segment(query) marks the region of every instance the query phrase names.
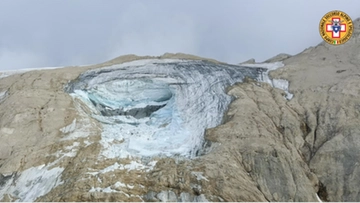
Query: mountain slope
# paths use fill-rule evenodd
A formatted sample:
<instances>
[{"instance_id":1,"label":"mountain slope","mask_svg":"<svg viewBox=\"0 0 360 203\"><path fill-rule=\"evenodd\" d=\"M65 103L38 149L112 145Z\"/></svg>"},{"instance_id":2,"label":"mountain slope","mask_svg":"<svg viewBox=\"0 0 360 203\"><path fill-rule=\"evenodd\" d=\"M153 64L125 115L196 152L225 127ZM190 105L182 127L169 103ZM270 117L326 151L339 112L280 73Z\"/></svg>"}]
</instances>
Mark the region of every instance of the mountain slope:
<instances>
[{"instance_id":1,"label":"mountain slope","mask_svg":"<svg viewBox=\"0 0 360 203\"><path fill-rule=\"evenodd\" d=\"M360 201L360 192L357 186L360 184L359 180L360 170L359 166L360 154L359 148L360 144L360 129L358 124L360 123L360 48L360 18L354 21L354 33L352 37L346 44L339 46L335 46L329 45L324 42L284 61L285 66L271 73L273 77L289 80L290 84L289 91L295 94L293 101L299 104L304 108L300 111L309 127L309 133L304 136L305 144L301 149L311 169L318 177L322 186L321 188L324 199L332 201Z\"/></svg>"},{"instance_id":2,"label":"mountain slope","mask_svg":"<svg viewBox=\"0 0 360 203\"><path fill-rule=\"evenodd\" d=\"M168 54L158 57L126 55L98 65L22 72L0 79L0 200L5 201L237 201L318 201L317 194L322 200L339 201L359 201L359 162L360 130L358 126L360 113L359 42L360 20L356 19L354 37L345 45L335 47L322 43L295 56L282 55L270 61L283 60L284 66L270 72L272 78L289 80L289 90L293 98L286 97L287 83L281 80L268 80L265 66L274 70L275 64L244 64L237 66L185 54ZM137 135L138 126L150 126L152 133L143 132ZM142 144L144 134L150 140ZM185 132L190 132L189 136L178 136ZM176 142L179 137L188 141ZM162 129L171 129L162 135Z\"/></svg>"}]
</instances>

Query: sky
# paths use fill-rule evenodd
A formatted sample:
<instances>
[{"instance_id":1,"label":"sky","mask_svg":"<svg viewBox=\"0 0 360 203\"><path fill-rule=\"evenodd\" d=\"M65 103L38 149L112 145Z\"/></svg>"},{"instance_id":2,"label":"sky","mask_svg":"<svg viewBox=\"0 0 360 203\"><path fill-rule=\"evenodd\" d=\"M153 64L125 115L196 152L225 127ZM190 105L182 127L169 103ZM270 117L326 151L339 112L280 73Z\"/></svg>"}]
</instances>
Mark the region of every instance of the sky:
<instances>
[{"instance_id":1,"label":"sky","mask_svg":"<svg viewBox=\"0 0 360 203\"><path fill-rule=\"evenodd\" d=\"M353 20L360 17L360 0L354 0L290 0L161 0L30 0L0 0L0 70L11 70L27 68L94 64L103 62L122 55L129 54L158 56L167 52L176 53L181 52L215 59L221 61L235 64L253 58L259 63L280 53L297 54L310 46L314 46L322 41L318 30L319 22L323 15L332 10L340 10L350 15Z\"/></svg>"}]
</instances>

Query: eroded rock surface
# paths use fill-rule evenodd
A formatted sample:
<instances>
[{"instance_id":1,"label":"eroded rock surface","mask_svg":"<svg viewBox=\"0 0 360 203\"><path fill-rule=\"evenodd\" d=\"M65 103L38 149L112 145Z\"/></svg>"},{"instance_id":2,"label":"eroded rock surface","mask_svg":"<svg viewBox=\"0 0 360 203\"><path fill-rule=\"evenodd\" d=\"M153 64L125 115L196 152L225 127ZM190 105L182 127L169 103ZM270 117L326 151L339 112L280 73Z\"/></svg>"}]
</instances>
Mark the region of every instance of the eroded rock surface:
<instances>
[{"instance_id":1,"label":"eroded rock surface","mask_svg":"<svg viewBox=\"0 0 360 203\"><path fill-rule=\"evenodd\" d=\"M293 99L303 108L303 112L308 131L304 137L305 142L301 150L304 157L310 168L316 175L320 182L320 197L325 200L334 201L360 201L359 178L359 164L360 156L359 147L360 129L359 125L360 121L359 111L360 95L360 56L359 52L360 36L360 18L354 21L354 33L351 39L345 44L341 46L335 46L329 45L324 42L315 47L312 47L299 54L284 61L285 67L272 72L271 75L276 78L282 78L290 81L290 92L294 93L295 97Z\"/></svg>"}]
</instances>

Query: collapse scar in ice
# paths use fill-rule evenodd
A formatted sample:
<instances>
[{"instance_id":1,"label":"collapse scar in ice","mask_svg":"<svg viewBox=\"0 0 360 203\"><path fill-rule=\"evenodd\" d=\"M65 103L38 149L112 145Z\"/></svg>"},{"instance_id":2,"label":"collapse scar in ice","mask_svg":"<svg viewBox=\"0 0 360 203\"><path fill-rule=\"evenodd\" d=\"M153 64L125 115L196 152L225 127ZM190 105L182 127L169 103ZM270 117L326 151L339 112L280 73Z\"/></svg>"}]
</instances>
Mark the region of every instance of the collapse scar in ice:
<instances>
[{"instance_id":1,"label":"collapse scar in ice","mask_svg":"<svg viewBox=\"0 0 360 203\"><path fill-rule=\"evenodd\" d=\"M223 115L232 99L224 90L237 82L242 82L245 77L256 79L267 70L263 68L252 68L234 65L219 64L197 60L164 60L140 60L89 71L81 74L77 80L69 83L65 90L73 96L80 99L91 111L91 116L101 122L103 126L101 141L103 148L101 155L108 158L125 158L131 156L145 157L158 156L183 156L191 158L203 153L204 137L205 129L215 127L221 123Z\"/></svg>"}]
</instances>

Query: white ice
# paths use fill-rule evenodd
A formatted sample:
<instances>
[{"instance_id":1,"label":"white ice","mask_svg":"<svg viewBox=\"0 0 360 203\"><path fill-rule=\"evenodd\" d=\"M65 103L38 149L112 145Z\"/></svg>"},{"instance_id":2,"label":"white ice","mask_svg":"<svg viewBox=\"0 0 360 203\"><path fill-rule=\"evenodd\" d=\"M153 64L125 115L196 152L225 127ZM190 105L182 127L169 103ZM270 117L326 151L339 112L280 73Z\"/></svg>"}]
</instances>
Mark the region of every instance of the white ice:
<instances>
[{"instance_id":1,"label":"white ice","mask_svg":"<svg viewBox=\"0 0 360 203\"><path fill-rule=\"evenodd\" d=\"M107 158L122 158L134 156L173 155L189 156L193 157L197 149L200 149L204 139L203 134L206 128L215 127L221 123L222 116L231 100L230 96L225 94L225 88L237 82L241 82L243 77L242 73L243 69L239 67L204 67L200 62L168 59L170 60L141 60L104 68L113 72L103 73L88 82L89 91L76 90L72 96L81 99L92 111L92 116L103 123L103 130L100 141L104 148L101 155ZM75 156L79 146L79 141L58 152L59 159L49 165L30 168L20 173L17 179L13 177L4 185L0 187L0 199L9 194L20 201L34 201L38 197L44 195L61 183L60 178L63 168L51 168L62 158L68 156ZM90 98L111 108L122 108L126 110L137 108L142 108L149 105L166 105L148 117L136 119L130 116L102 116L91 102ZM89 136L90 118L79 108L79 104L74 102L82 117L77 123L76 119L69 125L59 130L64 134L63 140L68 140ZM89 172L94 175L99 173L104 173L114 170L142 170L149 171L155 166L156 160L146 164L134 160L127 164L115 164L97 172ZM267 73L262 75L263 81L268 82L273 86L288 91L288 82L284 80L269 80ZM275 69L282 66L276 64L249 64L255 67L262 67L270 69ZM5 76L38 69L26 69L28 70L10 71L6 72ZM183 68L178 68L166 63L179 63L188 66ZM201 174L194 172L193 175L200 179L207 179ZM103 192L113 192L111 188L103 188ZM2 91L0 99L7 94ZM101 188L93 188L94 192ZM5 75L2 71L0 78ZM158 66L163 63L163 67Z\"/></svg>"},{"instance_id":2,"label":"white ice","mask_svg":"<svg viewBox=\"0 0 360 203\"><path fill-rule=\"evenodd\" d=\"M291 100L293 97L293 93L292 95L289 91L289 83L287 80L281 79L271 79L269 76L269 72L273 70L275 70L284 66L285 65L281 62L277 62L273 63L269 63L249 64L241 64L241 65L249 67L258 67L267 68L267 71L262 74L261 78L259 78L260 80L269 84L273 87L280 89L285 91L287 100Z\"/></svg>"},{"instance_id":3,"label":"white ice","mask_svg":"<svg viewBox=\"0 0 360 203\"><path fill-rule=\"evenodd\" d=\"M103 129L100 143L103 145L102 156L108 158L127 158L135 156L155 156L159 155L172 156L176 155L181 156L194 157L198 150L202 148L204 129L215 127L221 123L223 114L231 101L231 97L225 93L225 88L237 82L241 82L244 77L249 75L270 84L274 87L282 89L288 93L287 98L291 99L292 95L288 91L288 82L284 80L273 80L269 78L268 71L284 66L281 62L264 64L243 64L239 66L216 65L199 61L171 59L164 60L146 59L112 66L86 72L79 78L80 82L71 95L83 101L91 111L93 117L102 123ZM123 115L103 116L97 105L102 105L102 109L109 111L120 110L125 111L143 108L147 106L165 106L154 112L148 117L137 118ZM267 67L267 71L258 70L244 67Z\"/></svg>"},{"instance_id":4,"label":"white ice","mask_svg":"<svg viewBox=\"0 0 360 203\"><path fill-rule=\"evenodd\" d=\"M61 174L64 169L57 167L50 169L44 165L42 165L37 167L33 167L21 172L18 178L13 177L4 184L6 185L0 186L0 199L4 198L4 195L8 194L22 202L33 202L39 197L46 194L61 183L60 178Z\"/></svg>"},{"instance_id":5,"label":"white ice","mask_svg":"<svg viewBox=\"0 0 360 203\"><path fill-rule=\"evenodd\" d=\"M292 95L289 91L289 82L287 80L281 79L272 79L272 83L273 87L284 90L286 94L286 98L287 100L291 100L293 97L293 93Z\"/></svg>"},{"instance_id":6,"label":"white ice","mask_svg":"<svg viewBox=\"0 0 360 203\"><path fill-rule=\"evenodd\" d=\"M202 146L204 140L203 136L205 129L215 127L221 123L223 114L231 101L231 97L225 93L225 88L237 82L241 82L244 77L250 74L256 77L260 74L256 70L237 66L231 66L185 60L158 60L152 59L131 62L86 72L85 75L91 75L83 87L75 88L71 95L80 99L92 110L92 116L103 124L103 129L101 141L103 148L101 155L107 158L125 158L135 156L153 156L160 155L171 156L175 155L193 157ZM166 105L148 117L136 119L130 116L103 116L96 105L102 104L106 110L120 109L124 111L156 105Z\"/></svg>"}]
</instances>

